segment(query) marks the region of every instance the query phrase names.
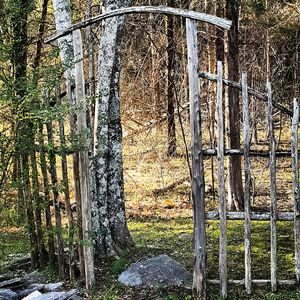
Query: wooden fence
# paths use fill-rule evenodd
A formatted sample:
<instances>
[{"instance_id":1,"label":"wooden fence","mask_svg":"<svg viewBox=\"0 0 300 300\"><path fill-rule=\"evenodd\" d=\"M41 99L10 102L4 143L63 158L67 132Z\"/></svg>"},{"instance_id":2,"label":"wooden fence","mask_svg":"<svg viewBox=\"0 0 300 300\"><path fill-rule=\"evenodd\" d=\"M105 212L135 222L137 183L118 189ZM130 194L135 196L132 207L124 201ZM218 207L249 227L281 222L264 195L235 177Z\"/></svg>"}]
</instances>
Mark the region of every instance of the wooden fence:
<instances>
[{"instance_id":1,"label":"wooden fence","mask_svg":"<svg viewBox=\"0 0 300 300\"><path fill-rule=\"evenodd\" d=\"M209 74L198 71L198 58L196 23L192 20L186 19L187 34L189 77L189 90L191 119L192 153L192 190L194 209L194 252L195 258L193 286L197 299L206 299L206 283L219 284L221 296L226 298L228 293L228 283L244 284L247 293L251 294L253 284L271 284L271 290L276 292L278 284L299 285L300 281L300 198L299 194L298 141L299 105L298 99L294 99L294 108L293 112L272 100L271 83L266 83L267 93L266 95L249 88L246 73L242 74L241 84L224 79L222 63L218 62L216 75ZM224 141L223 83L239 89L242 93L243 131L243 149L235 149L225 150ZM217 82L217 149L202 149L201 130L200 92L199 77ZM270 221L270 279L252 279L251 226L251 220ZM251 212L250 198L251 194L250 179L251 168L250 161L250 155L269 157L269 169L270 179L269 188L271 203L269 212ZM244 155L244 212L228 212L226 206L224 155ZM294 221L295 253L295 280L278 280L277 273L277 223L279 221ZM245 270L244 279L228 280L227 227L227 220L244 220L244 246L245 256L244 260ZM250 151L250 133L249 94L267 102L268 112L268 123L269 151ZM292 171L293 179L292 188L294 204L294 212L279 212L277 208L276 185L276 156L286 156L292 157ZM218 166L219 211L205 213L204 180L204 168L203 164L204 156L217 156ZM219 220L220 224L219 259L219 279L208 280L206 270L206 220ZM286 114L292 117L292 131L291 151L284 151L276 152L273 121L273 110L274 106Z\"/></svg>"},{"instance_id":2,"label":"wooden fence","mask_svg":"<svg viewBox=\"0 0 300 300\"><path fill-rule=\"evenodd\" d=\"M248 87L247 80L247 74L243 73L241 84L223 78L222 64L218 61L217 75L199 72L197 31L196 26L196 20L207 22L227 30L232 26L230 21L200 13L166 7L132 7L120 9L77 23L45 40L48 43L68 34L77 29L81 29L104 19L131 13L160 13L180 16L186 18L186 23L188 58L189 88L191 132L192 138L192 190L194 209L194 252L195 260L193 278L193 287L197 299L206 299L206 283L219 284L222 297L227 298L228 283L244 284L248 294L251 293L253 283L271 283L272 291L276 291L278 284L300 284L300 200L299 196L298 143L299 104L296 98L294 102L294 111L292 112L272 99L271 85L267 84L267 95L258 92ZM243 120L244 140L243 149L225 149L224 145L223 92L223 84L242 90L243 108ZM200 86L199 81L200 77L217 82L217 114L218 142L217 149L202 149L200 98ZM270 279L252 279L251 240L251 220L268 220L271 224L271 258ZM269 156L270 174L270 185L271 205L269 213L261 212L251 212L250 199L250 155ZM245 184L244 197L244 212L228 212L226 208L224 162L224 155L243 155L244 159ZM296 280L277 280L277 220L286 221L294 221L295 245L295 266ZM244 233L245 253L245 275L243 280L228 280L227 243L227 220L244 220L245 229ZM269 152L250 150L249 94L268 103ZM294 212L278 212L276 197L276 169L275 162L276 156L292 156ZM218 160L219 211L205 214L204 161L204 155L217 156ZM208 280L206 270L206 220L220 220L219 279ZM274 106L293 118L292 123L292 132L291 151L276 152L275 146L272 112ZM82 218L89 217L89 211Z\"/></svg>"}]
</instances>

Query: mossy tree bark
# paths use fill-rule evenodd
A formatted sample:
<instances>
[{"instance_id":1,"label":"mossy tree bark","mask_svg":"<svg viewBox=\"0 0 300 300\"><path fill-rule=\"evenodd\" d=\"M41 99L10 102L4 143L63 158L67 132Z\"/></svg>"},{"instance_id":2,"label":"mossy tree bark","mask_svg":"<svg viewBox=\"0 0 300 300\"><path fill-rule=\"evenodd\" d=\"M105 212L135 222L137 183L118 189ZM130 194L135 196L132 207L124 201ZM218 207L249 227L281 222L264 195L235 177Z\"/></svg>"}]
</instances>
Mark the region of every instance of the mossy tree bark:
<instances>
[{"instance_id":1,"label":"mossy tree bark","mask_svg":"<svg viewBox=\"0 0 300 300\"><path fill-rule=\"evenodd\" d=\"M95 127L94 165L94 169L96 188L94 195L92 211L93 223L93 229L95 236L95 243L97 254L104 255L114 255L123 249L133 245L133 241L128 230L125 213L124 196L123 164L122 155L122 133L120 115L120 108L119 91L121 48L122 29L124 21L124 17L116 17L104 22L104 27L100 41L99 60L99 72L100 76L98 89L99 95L96 100L95 119ZM106 10L112 10L121 7L130 6L131 0L109 0L106 4Z\"/></svg>"}]
</instances>

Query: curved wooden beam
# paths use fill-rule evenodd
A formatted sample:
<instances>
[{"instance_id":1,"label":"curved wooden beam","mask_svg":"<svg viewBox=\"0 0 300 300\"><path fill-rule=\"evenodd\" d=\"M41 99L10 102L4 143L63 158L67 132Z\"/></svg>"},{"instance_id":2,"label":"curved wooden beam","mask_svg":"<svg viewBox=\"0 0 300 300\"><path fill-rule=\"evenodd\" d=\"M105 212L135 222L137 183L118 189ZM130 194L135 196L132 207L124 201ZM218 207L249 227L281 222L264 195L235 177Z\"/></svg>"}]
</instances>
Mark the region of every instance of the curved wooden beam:
<instances>
[{"instance_id":1,"label":"curved wooden beam","mask_svg":"<svg viewBox=\"0 0 300 300\"><path fill-rule=\"evenodd\" d=\"M187 10L165 6L138 6L134 7L129 7L117 9L85 20L77 23L62 31L58 32L44 40L45 43L49 43L55 40L68 34L77 29L81 29L106 19L127 14L142 13L153 13L171 15L178 16L195 20L200 21L206 22L227 30L230 29L232 22L229 20L203 13Z\"/></svg>"}]
</instances>

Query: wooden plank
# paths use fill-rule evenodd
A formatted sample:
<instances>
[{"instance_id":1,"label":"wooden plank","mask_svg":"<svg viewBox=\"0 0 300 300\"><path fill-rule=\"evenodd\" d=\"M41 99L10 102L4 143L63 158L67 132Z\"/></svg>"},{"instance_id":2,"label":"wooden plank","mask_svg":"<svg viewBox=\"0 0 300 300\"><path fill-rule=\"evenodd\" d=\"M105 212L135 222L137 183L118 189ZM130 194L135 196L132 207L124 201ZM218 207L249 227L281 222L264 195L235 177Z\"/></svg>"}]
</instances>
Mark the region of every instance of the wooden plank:
<instances>
[{"instance_id":1,"label":"wooden plank","mask_svg":"<svg viewBox=\"0 0 300 300\"><path fill-rule=\"evenodd\" d=\"M193 206L194 228L194 259L193 286L194 298L203 300L206 299L206 238L205 215L205 209L204 196L205 192L204 179L204 173L202 147L201 124L200 101L200 88L198 76L198 56L197 35L196 22L187 18L186 23L188 63L189 87L190 113L191 134L192 152L192 190Z\"/></svg>"},{"instance_id":2,"label":"wooden plank","mask_svg":"<svg viewBox=\"0 0 300 300\"><path fill-rule=\"evenodd\" d=\"M247 78L247 74L243 72L242 77L242 87L243 109L243 119L244 141L244 158L245 180L244 205L245 229L245 285L247 293L251 295L251 280L252 276L251 271L251 244L250 213L250 195L251 191L250 184L250 158L249 154L250 148L250 131L249 110L248 87Z\"/></svg>"},{"instance_id":3,"label":"wooden plank","mask_svg":"<svg viewBox=\"0 0 300 300\"><path fill-rule=\"evenodd\" d=\"M294 204L294 225L295 247L295 267L296 279L298 287L300 286L300 205L299 182L299 170L298 141L299 137L298 136L298 131L299 109L299 104L298 99L294 98L294 112L292 120L292 140L291 144L292 156L292 179L293 183L292 185Z\"/></svg>"},{"instance_id":4,"label":"wooden plank","mask_svg":"<svg viewBox=\"0 0 300 300\"><path fill-rule=\"evenodd\" d=\"M76 95L76 101L79 108L77 116L78 132L80 144L79 160L80 180L81 199L82 211L82 228L84 240L83 248L85 264L85 280L87 288L91 288L95 283L94 264L93 242L91 237L92 227L91 205L89 191L89 168L88 170L89 162L88 156L87 133L86 106L84 73L83 66L83 51L81 34L80 30L73 31L74 58L75 60L75 73Z\"/></svg>"},{"instance_id":5,"label":"wooden plank","mask_svg":"<svg viewBox=\"0 0 300 300\"><path fill-rule=\"evenodd\" d=\"M224 164L224 128L223 105L223 83L222 79L223 75L223 71L222 62L218 61L217 64L217 71L218 75L217 84L217 122L218 140L217 147L218 169L218 179L219 201L220 230L220 239L219 262L219 268L220 286L221 294L223 298L227 298L227 276L228 278L227 271L227 223L226 210L225 187Z\"/></svg>"},{"instance_id":6,"label":"wooden plank","mask_svg":"<svg viewBox=\"0 0 300 300\"><path fill-rule=\"evenodd\" d=\"M271 241L270 239L271 245L271 288L274 293L277 289L277 234L276 215L277 211L276 188L276 174L275 141L273 119L273 115L272 94L271 83L267 82L268 100L268 118L269 138L269 142L270 156L269 160L270 176L270 196L271 200L270 213L270 223L271 233L270 232Z\"/></svg>"},{"instance_id":7,"label":"wooden plank","mask_svg":"<svg viewBox=\"0 0 300 300\"><path fill-rule=\"evenodd\" d=\"M266 285L271 283L271 280L269 279L252 279L252 283L256 285ZM296 284L296 280L277 280L278 284L283 286L288 285L294 285ZM245 280L241 280L229 279L228 282L230 284L243 285L245 284ZM208 283L213 284L220 284L220 280L216 279L207 279Z\"/></svg>"},{"instance_id":8,"label":"wooden plank","mask_svg":"<svg viewBox=\"0 0 300 300\"><path fill-rule=\"evenodd\" d=\"M248 94L253 96L265 102L268 102L268 98L266 94L253 89L248 87ZM294 113L279 103L273 100L273 106L289 116L292 116L293 114ZM217 75L206 72L199 72L199 77L214 81L216 82L217 80ZM242 90L242 85L237 82L231 80L225 79L223 79L223 83L228 86Z\"/></svg>"},{"instance_id":9,"label":"wooden plank","mask_svg":"<svg viewBox=\"0 0 300 300\"><path fill-rule=\"evenodd\" d=\"M85 20L74 24L68 28L59 32L58 32L44 40L45 43L49 43L55 40L71 33L75 30L84 28L96 23L99 23L103 20L114 17L128 14L139 13L150 13L163 14L177 16L205 22L212 24L224 29L230 29L232 22L226 19L203 13L188 10L177 8L165 6L131 6L133 7L120 8Z\"/></svg>"},{"instance_id":10,"label":"wooden plank","mask_svg":"<svg viewBox=\"0 0 300 300\"><path fill-rule=\"evenodd\" d=\"M265 157L269 157L270 154L269 151L263 150L250 150L249 153L250 156ZM225 149L224 153L226 156L237 155L244 155L244 149ZM275 156L278 157L290 157L291 155L291 151L278 150L275 152ZM206 156L217 156L217 150L215 149L203 149L203 155ZM300 152L300 151L298 151L298 155Z\"/></svg>"},{"instance_id":11,"label":"wooden plank","mask_svg":"<svg viewBox=\"0 0 300 300\"><path fill-rule=\"evenodd\" d=\"M268 212L250 212L250 219L253 221L270 221L270 213ZM294 221L294 212L277 212L277 221ZM228 221L229 220L244 220L245 216L244 212L227 212L226 216ZM219 212L215 211L210 212L206 213L206 220L219 220L220 216Z\"/></svg>"}]
</instances>

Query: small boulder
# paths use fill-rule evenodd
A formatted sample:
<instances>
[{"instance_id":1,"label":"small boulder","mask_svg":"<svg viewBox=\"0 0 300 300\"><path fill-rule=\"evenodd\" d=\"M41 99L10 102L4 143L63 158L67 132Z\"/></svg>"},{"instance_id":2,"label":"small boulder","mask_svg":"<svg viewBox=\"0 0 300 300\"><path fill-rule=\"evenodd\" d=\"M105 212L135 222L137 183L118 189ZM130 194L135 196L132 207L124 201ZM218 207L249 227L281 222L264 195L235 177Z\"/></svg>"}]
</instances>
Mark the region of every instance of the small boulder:
<instances>
[{"instance_id":1,"label":"small boulder","mask_svg":"<svg viewBox=\"0 0 300 300\"><path fill-rule=\"evenodd\" d=\"M5 298L12 299L16 299L17 297L17 293L16 293L10 289L0 289L0 297Z\"/></svg>"},{"instance_id":2,"label":"small boulder","mask_svg":"<svg viewBox=\"0 0 300 300\"><path fill-rule=\"evenodd\" d=\"M48 292L52 292L57 291L62 288L63 284L63 282L59 282L55 283L49 283L44 285L44 290Z\"/></svg>"},{"instance_id":3,"label":"small boulder","mask_svg":"<svg viewBox=\"0 0 300 300\"><path fill-rule=\"evenodd\" d=\"M44 284L31 284L27 286L27 288L20 290L16 291L18 295L18 299L21 299L33 293L33 292L42 290L44 286Z\"/></svg>"},{"instance_id":4,"label":"small boulder","mask_svg":"<svg viewBox=\"0 0 300 300\"><path fill-rule=\"evenodd\" d=\"M74 289L67 292L51 292L43 294L38 295L32 298L25 298L21 300L24 300L60 300L64 300L71 299L76 295L77 291L77 290Z\"/></svg>"},{"instance_id":5,"label":"small boulder","mask_svg":"<svg viewBox=\"0 0 300 300\"><path fill-rule=\"evenodd\" d=\"M190 286L192 282L192 276L185 268L185 267L166 255L160 255L160 256L153 258L148 259L144 261L132 264L129 268L120 275L118 281L123 284L127 286L136 287L143 287L160 286L164 287L179 286Z\"/></svg>"},{"instance_id":6,"label":"small boulder","mask_svg":"<svg viewBox=\"0 0 300 300\"><path fill-rule=\"evenodd\" d=\"M24 300L28 300L35 299L41 295L42 295L39 291L35 291L31 293L30 294L23 298L21 299Z\"/></svg>"}]
</instances>

